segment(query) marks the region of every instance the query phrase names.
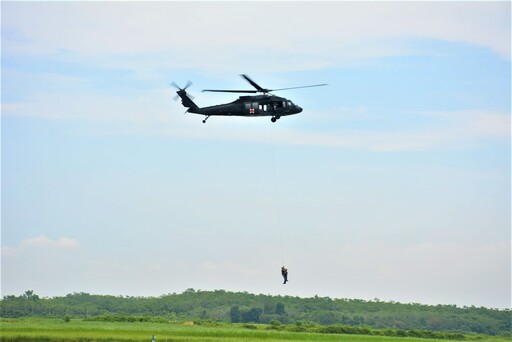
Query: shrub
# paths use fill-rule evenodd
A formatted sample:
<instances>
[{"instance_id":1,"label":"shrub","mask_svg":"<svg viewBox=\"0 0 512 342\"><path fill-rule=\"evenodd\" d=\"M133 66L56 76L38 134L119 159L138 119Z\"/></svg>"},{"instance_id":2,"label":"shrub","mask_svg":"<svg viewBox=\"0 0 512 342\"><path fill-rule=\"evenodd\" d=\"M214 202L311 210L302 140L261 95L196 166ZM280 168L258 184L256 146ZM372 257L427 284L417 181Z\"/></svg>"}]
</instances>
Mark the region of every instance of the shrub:
<instances>
[{"instance_id":1,"label":"shrub","mask_svg":"<svg viewBox=\"0 0 512 342\"><path fill-rule=\"evenodd\" d=\"M257 328L258 327L252 324L244 324L243 327L247 329L256 330Z\"/></svg>"},{"instance_id":2,"label":"shrub","mask_svg":"<svg viewBox=\"0 0 512 342\"><path fill-rule=\"evenodd\" d=\"M281 326L281 322L278 320L272 320L270 323L271 325L276 327Z\"/></svg>"}]
</instances>

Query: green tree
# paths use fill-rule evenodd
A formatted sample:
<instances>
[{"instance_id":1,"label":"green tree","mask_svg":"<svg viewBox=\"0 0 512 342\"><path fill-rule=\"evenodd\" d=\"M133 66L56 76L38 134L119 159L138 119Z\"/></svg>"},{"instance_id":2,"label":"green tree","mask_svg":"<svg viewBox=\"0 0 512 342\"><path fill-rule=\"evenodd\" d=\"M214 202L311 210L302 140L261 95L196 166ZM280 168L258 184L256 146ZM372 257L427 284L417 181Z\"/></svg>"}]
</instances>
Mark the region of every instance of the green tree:
<instances>
[{"instance_id":1,"label":"green tree","mask_svg":"<svg viewBox=\"0 0 512 342\"><path fill-rule=\"evenodd\" d=\"M267 314L271 314L275 313L274 307L269 303L265 303L263 311L263 313Z\"/></svg>"},{"instance_id":2,"label":"green tree","mask_svg":"<svg viewBox=\"0 0 512 342\"><path fill-rule=\"evenodd\" d=\"M35 291L31 290L27 290L23 296L23 298L29 300L34 301L38 301L40 299L38 295L33 292Z\"/></svg>"},{"instance_id":3,"label":"green tree","mask_svg":"<svg viewBox=\"0 0 512 342\"><path fill-rule=\"evenodd\" d=\"M262 309L256 308L251 308L250 310L241 312L242 320L242 321L246 323L250 322L259 323L260 319L259 319L262 312Z\"/></svg>"},{"instance_id":4,"label":"green tree","mask_svg":"<svg viewBox=\"0 0 512 342\"><path fill-rule=\"evenodd\" d=\"M235 307L231 307L229 316L232 323L237 323L241 322L241 312L238 306L233 306Z\"/></svg>"}]
</instances>

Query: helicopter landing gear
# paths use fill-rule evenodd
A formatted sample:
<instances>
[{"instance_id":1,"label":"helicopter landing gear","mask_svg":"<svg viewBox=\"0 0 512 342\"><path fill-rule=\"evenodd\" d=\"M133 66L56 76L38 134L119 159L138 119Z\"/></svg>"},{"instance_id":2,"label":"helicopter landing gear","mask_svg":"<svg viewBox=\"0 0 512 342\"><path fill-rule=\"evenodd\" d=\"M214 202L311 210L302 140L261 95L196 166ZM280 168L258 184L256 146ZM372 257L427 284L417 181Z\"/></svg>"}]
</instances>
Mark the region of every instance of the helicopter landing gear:
<instances>
[{"instance_id":1,"label":"helicopter landing gear","mask_svg":"<svg viewBox=\"0 0 512 342\"><path fill-rule=\"evenodd\" d=\"M271 119L272 122L276 122L279 118L280 120L280 116L273 116Z\"/></svg>"},{"instance_id":2,"label":"helicopter landing gear","mask_svg":"<svg viewBox=\"0 0 512 342\"><path fill-rule=\"evenodd\" d=\"M207 119L211 116L209 115L207 115L205 119L201 121L204 123L206 123Z\"/></svg>"}]
</instances>

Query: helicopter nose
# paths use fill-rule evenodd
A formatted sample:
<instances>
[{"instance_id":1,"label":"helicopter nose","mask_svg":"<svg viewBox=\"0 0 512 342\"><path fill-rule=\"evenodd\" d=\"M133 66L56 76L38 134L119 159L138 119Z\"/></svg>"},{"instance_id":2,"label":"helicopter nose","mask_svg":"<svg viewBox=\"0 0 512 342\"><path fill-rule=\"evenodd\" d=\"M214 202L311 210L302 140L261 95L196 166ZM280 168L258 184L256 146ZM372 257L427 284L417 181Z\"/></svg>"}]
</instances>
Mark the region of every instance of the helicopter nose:
<instances>
[{"instance_id":1,"label":"helicopter nose","mask_svg":"<svg viewBox=\"0 0 512 342\"><path fill-rule=\"evenodd\" d=\"M299 113L303 111L303 110L304 109L299 106L295 106L297 107L296 110L297 108L297 113Z\"/></svg>"}]
</instances>

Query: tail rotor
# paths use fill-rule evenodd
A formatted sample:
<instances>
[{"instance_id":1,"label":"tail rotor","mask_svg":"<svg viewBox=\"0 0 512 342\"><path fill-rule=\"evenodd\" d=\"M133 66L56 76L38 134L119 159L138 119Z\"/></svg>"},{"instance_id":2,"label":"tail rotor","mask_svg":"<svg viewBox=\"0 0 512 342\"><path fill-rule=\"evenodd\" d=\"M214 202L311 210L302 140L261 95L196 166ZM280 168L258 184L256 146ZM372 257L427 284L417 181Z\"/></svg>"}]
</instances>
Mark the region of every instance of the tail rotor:
<instances>
[{"instance_id":1,"label":"tail rotor","mask_svg":"<svg viewBox=\"0 0 512 342\"><path fill-rule=\"evenodd\" d=\"M190 81L187 82L184 88L179 87L174 81L170 84L177 89L178 89L177 94L173 98L174 101L176 101L182 96L180 95L185 95L185 94L193 100L195 98L191 95L186 93L186 89L190 87L193 83Z\"/></svg>"},{"instance_id":2,"label":"tail rotor","mask_svg":"<svg viewBox=\"0 0 512 342\"><path fill-rule=\"evenodd\" d=\"M173 100L177 101L180 97L181 98L182 104L183 106L188 108L186 112L185 113L190 112L188 111L193 112L199 107L193 102L194 98L194 97L186 92L187 89L192 85L192 81L188 81L184 87L182 88L175 83L176 82L171 82L171 86L172 86L177 89L176 94L178 94L173 97Z\"/></svg>"}]
</instances>

